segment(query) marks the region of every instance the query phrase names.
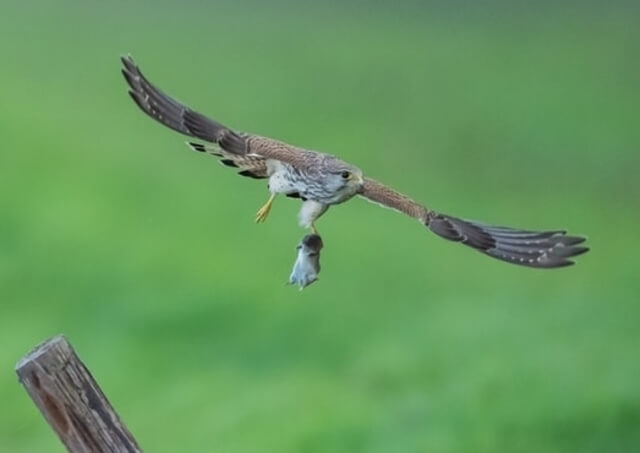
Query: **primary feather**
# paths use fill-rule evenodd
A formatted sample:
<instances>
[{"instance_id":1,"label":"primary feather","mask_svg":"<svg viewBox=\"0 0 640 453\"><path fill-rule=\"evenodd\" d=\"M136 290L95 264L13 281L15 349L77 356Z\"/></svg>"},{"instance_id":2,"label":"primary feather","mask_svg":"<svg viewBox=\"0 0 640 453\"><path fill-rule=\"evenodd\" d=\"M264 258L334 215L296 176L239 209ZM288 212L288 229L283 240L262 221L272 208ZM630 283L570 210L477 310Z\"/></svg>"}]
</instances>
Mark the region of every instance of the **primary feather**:
<instances>
[{"instance_id":1,"label":"primary feather","mask_svg":"<svg viewBox=\"0 0 640 453\"><path fill-rule=\"evenodd\" d=\"M588 248L580 245L586 238L575 236L567 236L565 231L560 230L540 231L540 232L488 225L480 222L465 220L430 210L406 196L372 179L366 178L361 195L369 200L404 213L418 220L439 236L448 240L464 244L494 258L511 263L536 268L555 268L573 264L571 258L587 252Z\"/></svg>"}]
</instances>

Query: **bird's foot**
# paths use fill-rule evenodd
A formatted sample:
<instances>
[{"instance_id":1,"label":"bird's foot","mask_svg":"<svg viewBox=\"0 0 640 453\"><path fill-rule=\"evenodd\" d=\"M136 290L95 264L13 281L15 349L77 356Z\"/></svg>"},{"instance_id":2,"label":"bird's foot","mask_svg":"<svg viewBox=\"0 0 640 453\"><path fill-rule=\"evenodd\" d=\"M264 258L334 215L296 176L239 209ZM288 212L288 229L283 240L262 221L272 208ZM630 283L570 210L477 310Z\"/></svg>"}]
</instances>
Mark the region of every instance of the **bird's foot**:
<instances>
[{"instance_id":1,"label":"bird's foot","mask_svg":"<svg viewBox=\"0 0 640 453\"><path fill-rule=\"evenodd\" d=\"M314 235L319 235L319 233L316 227L315 228L315 224L312 223L310 227L311 230Z\"/></svg>"},{"instance_id":2,"label":"bird's foot","mask_svg":"<svg viewBox=\"0 0 640 453\"><path fill-rule=\"evenodd\" d=\"M272 195L269 199L258 211L255 219L256 223L261 223L265 221L266 221L272 207L273 202L276 195Z\"/></svg>"}]
</instances>

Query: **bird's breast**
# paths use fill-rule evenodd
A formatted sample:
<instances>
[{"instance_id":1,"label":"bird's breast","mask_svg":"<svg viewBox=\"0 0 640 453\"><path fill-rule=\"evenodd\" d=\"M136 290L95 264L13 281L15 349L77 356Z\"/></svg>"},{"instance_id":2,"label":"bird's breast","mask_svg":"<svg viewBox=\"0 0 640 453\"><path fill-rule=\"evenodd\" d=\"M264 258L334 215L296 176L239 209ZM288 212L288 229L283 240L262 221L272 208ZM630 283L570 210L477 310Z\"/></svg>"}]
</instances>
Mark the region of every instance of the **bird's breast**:
<instances>
[{"instance_id":1,"label":"bird's breast","mask_svg":"<svg viewBox=\"0 0 640 453\"><path fill-rule=\"evenodd\" d=\"M294 169L289 165L279 161L269 160L267 163L268 172L270 176L269 179L269 190L273 193L290 193L299 191L297 186L298 184Z\"/></svg>"},{"instance_id":2,"label":"bird's breast","mask_svg":"<svg viewBox=\"0 0 640 453\"><path fill-rule=\"evenodd\" d=\"M284 193L286 194L297 193L301 198L318 202L326 205L339 204L351 198L356 193L350 193L331 186L322 176L321 172L311 172L302 170L288 164L278 161L270 161L267 163L270 176L269 181L269 190L273 193Z\"/></svg>"}]
</instances>

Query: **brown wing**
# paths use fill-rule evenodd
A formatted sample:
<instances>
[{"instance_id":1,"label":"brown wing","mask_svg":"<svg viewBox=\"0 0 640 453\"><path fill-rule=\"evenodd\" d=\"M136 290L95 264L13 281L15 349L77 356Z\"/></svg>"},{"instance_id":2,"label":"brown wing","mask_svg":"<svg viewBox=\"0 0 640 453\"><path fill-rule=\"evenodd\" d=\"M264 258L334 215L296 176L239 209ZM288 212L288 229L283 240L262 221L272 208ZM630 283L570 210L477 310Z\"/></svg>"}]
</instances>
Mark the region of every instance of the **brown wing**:
<instances>
[{"instance_id":1,"label":"brown wing","mask_svg":"<svg viewBox=\"0 0 640 453\"><path fill-rule=\"evenodd\" d=\"M308 152L282 142L263 137L238 133L218 122L203 115L165 94L148 80L142 73L131 56L121 57L123 66L122 73L129 86L129 94L139 108L153 119L170 128L183 134L217 144L223 152L221 157L236 164L241 160L228 155L243 156L255 154L267 159L275 159L298 166L305 166L307 159Z\"/></svg>"},{"instance_id":2,"label":"brown wing","mask_svg":"<svg viewBox=\"0 0 640 453\"><path fill-rule=\"evenodd\" d=\"M577 245L584 242L585 238L577 236L568 236L563 230L537 231L521 230L508 227L493 226L474 221L465 220L432 211L414 201L410 198L374 180L366 178L363 189L360 195L371 201L396 210L415 218L436 234L448 240L462 243L487 255L507 262L535 268L555 268L574 264L569 258L588 252L589 248Z\"/></svg>"}]
</instances>

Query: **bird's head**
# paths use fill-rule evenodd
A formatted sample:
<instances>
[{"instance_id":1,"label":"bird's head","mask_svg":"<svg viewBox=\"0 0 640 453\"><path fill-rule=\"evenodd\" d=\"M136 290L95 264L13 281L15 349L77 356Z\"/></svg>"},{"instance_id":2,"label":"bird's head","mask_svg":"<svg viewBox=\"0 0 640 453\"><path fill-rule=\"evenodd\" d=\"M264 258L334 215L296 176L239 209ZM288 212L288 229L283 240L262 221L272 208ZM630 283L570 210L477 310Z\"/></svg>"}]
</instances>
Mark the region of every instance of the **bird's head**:
<instances>
[{"instance_id":1,"label":"bird's head","mask_svg":"<svg viewBox=\"0 0 640 453\"><path fill-rule=\"evenodd\" d=\"M326 182L332 191L339 193L345 197L345 199L356 194L362 190L364 183L363 173L359 168L345 163L340 163L332 168L328 174Z\"/></svg>"}]
</instances>

